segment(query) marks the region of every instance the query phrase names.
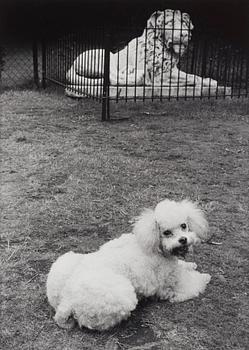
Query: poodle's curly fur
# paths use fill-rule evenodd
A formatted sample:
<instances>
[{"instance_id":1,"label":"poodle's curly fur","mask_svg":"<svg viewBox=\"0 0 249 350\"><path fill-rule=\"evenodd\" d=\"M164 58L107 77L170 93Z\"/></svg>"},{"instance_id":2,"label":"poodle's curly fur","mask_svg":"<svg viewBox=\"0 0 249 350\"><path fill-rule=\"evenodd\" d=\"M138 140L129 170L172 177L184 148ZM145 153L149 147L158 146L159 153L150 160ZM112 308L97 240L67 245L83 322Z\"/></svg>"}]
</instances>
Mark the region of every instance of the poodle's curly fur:
<instances>
[{"instance_id":1,"label":"poodle's curly fur","mask_svg":"<svg viewBox=\"0 0 249 350\"><path fill-rule=\"evenodd\" d=\"M185 200L177 202L166 199L158 204L154 210L146 209L136 220L132 233L122 235L118 238L105 243L97 252L86 254L78 254L70 251L58 258L52 266L47 278L47 294L49 302L56 312L54 319L60 327L71 329L76 319L79 325L90 329L105 330L117 324L122 320L127 319L136 306L141 297L156 296L163 300L168 300L172 302L180 302L196 297L204 291L211 278L209 274L196 272L196 264L188 262L177 258L180 256L184 257L190 247L207 238L208 225L203 212L191 201Z\"/></svg>"}]
</instances>

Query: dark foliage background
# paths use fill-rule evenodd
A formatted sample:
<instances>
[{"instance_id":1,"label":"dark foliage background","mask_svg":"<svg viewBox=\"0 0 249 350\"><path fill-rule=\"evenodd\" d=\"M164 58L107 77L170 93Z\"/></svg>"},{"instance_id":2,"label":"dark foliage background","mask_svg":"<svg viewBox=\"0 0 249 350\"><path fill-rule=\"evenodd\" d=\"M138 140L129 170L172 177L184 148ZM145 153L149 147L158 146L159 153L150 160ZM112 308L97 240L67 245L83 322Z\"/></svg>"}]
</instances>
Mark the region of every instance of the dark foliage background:
<instances>
[{"instance_id":1,"label":"dark foliage background","mask_svg":"<svg viewBox=\"0 0 249 350\"><path fill-rule=\"evenodd\" d=\"M178 9L188 12L191 16L196 28L200 29L205 28L212 32L213 34L218 33L240 45L247 45L248 27L249 2L245 0L152 0L69 0L1 0L1 6L0 17L1 32L5 38L21 41L33 36L46 37L56 36L75 31L85 31L94 26L110 25L123 27L132 25L142 29L145 25L147 19L154 10L167 8Z\"/></svg>"}]
</instances>

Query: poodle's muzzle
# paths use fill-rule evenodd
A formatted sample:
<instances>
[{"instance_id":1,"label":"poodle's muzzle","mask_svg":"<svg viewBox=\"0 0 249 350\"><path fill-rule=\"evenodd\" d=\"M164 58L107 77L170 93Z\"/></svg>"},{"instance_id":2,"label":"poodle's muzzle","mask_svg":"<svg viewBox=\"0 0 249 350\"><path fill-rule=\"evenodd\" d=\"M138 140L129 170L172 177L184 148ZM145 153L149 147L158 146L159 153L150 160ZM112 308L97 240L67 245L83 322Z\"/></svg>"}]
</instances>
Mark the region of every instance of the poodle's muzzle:
<instances>
[{"instance_id":1,"label":"poodle's muzzle","mask_svg":"<svg viewBox=\"0 0 249 350\"><path fill-rule=\"evenodd\" d=\"M184 258L189 251L189 246L188 241L186 237L181 237L178 242L179 242L180 245L175 247L171 250L171 254L175 256L183 257Z\"/></svg>"},{"instance_id":2,"label":"poodle's muzzle","mask_svg":"<svg viewBox=\"0 0 249 350\"><path fill-rule=\"evenodd\" d=\"M161 237L160 249L163 255L167 255L169 254L178 257L186 258L185 257L189 251L192 246L199 243L199 240L197 236L194 232L188 231L185 233L178 230L170 237Z\"/></svg>"}]
</instances>

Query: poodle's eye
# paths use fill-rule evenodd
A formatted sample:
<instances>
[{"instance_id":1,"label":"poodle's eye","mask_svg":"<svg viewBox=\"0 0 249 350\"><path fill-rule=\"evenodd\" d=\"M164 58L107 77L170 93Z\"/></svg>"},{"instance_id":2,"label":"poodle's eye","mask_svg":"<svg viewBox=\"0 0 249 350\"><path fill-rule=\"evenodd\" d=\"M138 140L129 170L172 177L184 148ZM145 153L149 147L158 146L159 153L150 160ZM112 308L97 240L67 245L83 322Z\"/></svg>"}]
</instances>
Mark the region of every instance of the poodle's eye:
<instances>
[{"instance_id":1,"label":"poodle's eye","mask_svg":"<svg viewBox=\"0 0 249 350\"><path fill-rule=\"evenodd\" d=\"M184 231L187 227L187 226L184 222L182 225L181 223L181 227Z\"/></svg>"},{"instance_id":2,"label":"poodle's eye","mask_svg":"<svg viewBox=\"0 0 249 350\"><path fill-rule=\"evenodd\" d=\"M168 230L165 230L163 233L164 236L171 236L172 235L172 231Z\"/></svg>"}]
</instances>

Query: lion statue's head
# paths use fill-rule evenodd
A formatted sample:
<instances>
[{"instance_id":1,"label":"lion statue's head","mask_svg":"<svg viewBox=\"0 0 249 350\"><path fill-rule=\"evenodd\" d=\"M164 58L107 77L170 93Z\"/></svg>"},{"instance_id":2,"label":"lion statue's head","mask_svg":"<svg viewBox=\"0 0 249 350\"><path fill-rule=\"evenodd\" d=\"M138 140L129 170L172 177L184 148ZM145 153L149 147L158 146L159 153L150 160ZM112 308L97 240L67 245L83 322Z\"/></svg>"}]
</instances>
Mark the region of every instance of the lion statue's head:
<instances>
[{"instance_id":1,"label":"lion statue's head","mask_svg":"<svg viewBox=\"0 0 249 350\"><path fill-rule=\"evenodd\" d=\"M192 23L188 14L177 10L167 9L163 11L157 11L152 14L147 22L147 31L152 34L154 39L158 39L165 45L166 49L172 51L173 54L180 56L182 56L186 49L191 38L191 32L194 27Z\"/></svg>"}]
</instances>

